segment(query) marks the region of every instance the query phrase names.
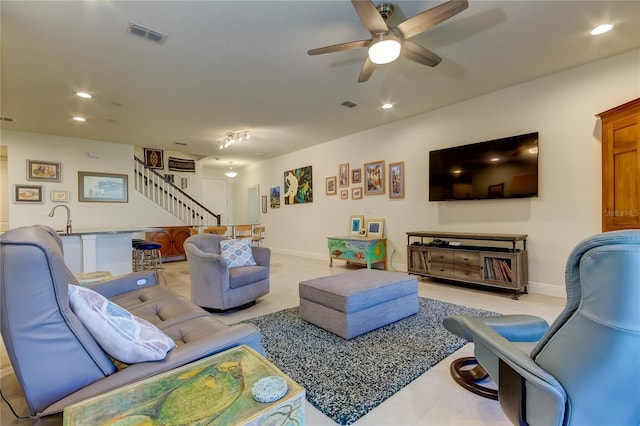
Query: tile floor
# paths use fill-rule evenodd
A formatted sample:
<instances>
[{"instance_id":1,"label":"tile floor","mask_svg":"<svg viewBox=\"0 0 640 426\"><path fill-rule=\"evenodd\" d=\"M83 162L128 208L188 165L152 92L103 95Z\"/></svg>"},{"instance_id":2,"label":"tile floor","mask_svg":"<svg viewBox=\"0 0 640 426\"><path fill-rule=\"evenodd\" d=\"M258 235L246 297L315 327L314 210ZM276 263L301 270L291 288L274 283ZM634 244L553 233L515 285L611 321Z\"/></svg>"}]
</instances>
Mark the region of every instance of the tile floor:
<instances>
[{"instance_id":1,"label":"tile floor","mask_svg":"<svg viewBox=\"0 0 640 426\"><path fill-rule=\"evenodd\" d=\"M479 397L463 389L452 380L449 374L449 365L452 360L473 354L473 346L468 344L437 365L356 422L356 426L375 425L388 426L413 425L454 426L507 425L511 424L503 414L497 402ZM242 311L216 315L225 323L232 323L298 305L298 281L325 275L342 273L351 268L339 262L334 262L334 267L329 267L327 261L295 257L273 253L271 265L271 289L269 294L260 299L254 306ZM514 300L506 293L433 282L426 279L419 279L419 296L499 312L504 314L519 313L538 315L550 322L555 318L564 306L564 299L530 294L522 295L519 300ZM165 263L165 274L168 285L185 296L190 296L188 267L186 262ZM320 425L335 425L332 421L307 402L306 409L306 424L311 426ZM1 424L6 425L24 424L13 417L3 401ZM1 364L7 364L5 358Z\"/></svg>"}]
</instances>

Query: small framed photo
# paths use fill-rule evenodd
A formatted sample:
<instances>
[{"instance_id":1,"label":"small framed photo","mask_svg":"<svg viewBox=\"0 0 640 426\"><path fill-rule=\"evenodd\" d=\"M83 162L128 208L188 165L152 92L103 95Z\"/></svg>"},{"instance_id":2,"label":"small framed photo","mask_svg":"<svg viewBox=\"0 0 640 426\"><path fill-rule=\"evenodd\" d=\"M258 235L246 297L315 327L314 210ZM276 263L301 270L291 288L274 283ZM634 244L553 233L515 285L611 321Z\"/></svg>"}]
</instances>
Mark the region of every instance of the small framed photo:
<instances>
[{"instance_id":1,"label":"small framed photo","mask_svg":"<svg viewBox=\"0 0 640 426\"><path fill-rule=\"evenodd\" d=\"M347 163L343 163L338 166L338 174L339 186L341 187L345 187L349 186L349 164Z\"/></svg>"},{"instance_id":2,"label":"small framed photo","mask_svg":"<svg viewBox=\"0 0 640 426\"><path fill-rule=\"evenodd\" d=\"M350 235L359 235L361 234L361 230L365 228L364 216L360 215L354 215L350 217L350 232L349 230Z\"/></svg>"},{"instance_id":3,"label":"small framed photo","mask_svg":"<svg viewBox=\"0 0 640 426\"><path fill-rule=\"evenodd\" d=\"M34 181L44 181L61 182L61 163L57 162L51 162L35 160L27 160L27 180Z\"/></svg>"},{"instance_id":4,"label":"small framed photo","mask_svg":"<svg viewBox=\"0 0 640 426\"><path fill-rule=\"evenodd\" d=\"M344 200L348 199L348 190L346 189L344 189L340 191L340 197L343 201Z\"/></svg>"},{"instance_id":5,"label":"small framed photo","mask_svg":"<svg viewBox=\"0 0 640 426\"><path fill-rule=\"evenodd\" d=\"M78 174L78 198L80 202L128 202L128 175L123 174L100 173L79 171Z\"/></svg>"},{"instance_id":6,"label":"small framed photo","mask_svg":"<svg viewBox=\"0 0 640 426\"><path fill-rule=\"evenodd\" d=\"M364 166L364 178L365 182L364 191L365 195L380 195L385 194L385 161L376 161L378 162L366 163Z\"/></svg>"},{"instance_id":7,"label":"small framed photo","mask_svg":"<svg viewBox=\"0 0 640 426\"><path fill-rule=\"evenodd\" d=\"M144 154L145 164L147 168L154 169L164 169L163 155L163 151L159 149L144 148Z\"/></svg>"},{"instance_id":8,"label":"small framed photo","mask_svg":"<svg viewBox=\"0 0 640 426\"><path fill-rule=\"evenodd\" d=\"M336 195L337 193L336 180L336 176L326 177L326 184L325 189L326 195Z\"/></svg>"},{"instance_id":9,"label":"small framed photo","mask_svg":"<svg viewBox=\"0 0 640 426\"><path fill-rule=\"evenodd\" d=\"M14 187L14 203L43 203L43 186L30 185L26 185L16 184Z\"/></svg>"},{"instance_id":10,"label":"small framed photo","mask_svg":"<svg viewBox=\"0 0 640 426\"><path fill-rule=\"evenodd\" d=\"M352 188L352 199L356 200L358 199L362 199L362 187L354 187L356 188Z\"/></svg>"},{"instance_id":11,"label":"small framed photo","mask_svg":"<svg viewBox=\"0 0 640 426\"><path fill-rule=\"evenodd\" d=\"M261 197L262 213L267 213L268 197L265 195L264 195Z\"/></svg>"},{"instance_id":12,"label":"small framed photo","mask_svg":"<svg viewBox=\"0 0 640 426\"><path fill-rule=\"evenodd\" d=\"M398 162L394 163L389 163L389 198L405 198L405 190L404 167L404 162Z\"/></svg>"},{"instance_id":13,"label":"small framed photo","mask_svg":"<svg viewBox=\"0 0 640 426\"><path fill-rule=\"evenodd\" d=\"M69 202L70 200L69 191L57 190L51 190L50 193L50 197L51 201L58 202Z\"/></svg>"},{"instance_id":14,"label":"small framed photo","mask_svg":"<svg viewBox=\"0 0 640 426\"><path fill-rule=\"evenodd\" d=\"M369 219L366 224L367 234L370 237L382 238L384 233L384 219Z\"/></svg>"},{"instance_id":15,"label":"small framed photo","mask_svg":"<svg viewBox=\"0 0 640 426\"><path fill-rule=\"evenodd\" d=\"M361 169L359 168L355 169L352 169L351 174L351 183L360 183L361 181Z\"/></svg>"}]
</instances>

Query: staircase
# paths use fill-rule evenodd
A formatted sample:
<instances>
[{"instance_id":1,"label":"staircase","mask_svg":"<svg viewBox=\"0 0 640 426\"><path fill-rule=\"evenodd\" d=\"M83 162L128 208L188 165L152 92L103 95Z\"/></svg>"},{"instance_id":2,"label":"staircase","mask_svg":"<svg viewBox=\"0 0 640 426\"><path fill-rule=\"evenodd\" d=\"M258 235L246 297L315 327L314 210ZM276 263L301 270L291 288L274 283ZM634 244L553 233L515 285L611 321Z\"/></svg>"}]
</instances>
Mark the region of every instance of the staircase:
<instances>
[{"instance_id":1,"label":"staircase","mask_svg":"<svg viewBox=\"0 0 640 426\"><path fill-rule=\"evenodd\" d=\"M152 201L157 205L163 209L176 217L184 223L191 226L220 224L221 216L212 212L179 188L165 179L163 175L147 167L142 160L134 156L134 186L137 191Z\"/></svg>"}]
</instances>

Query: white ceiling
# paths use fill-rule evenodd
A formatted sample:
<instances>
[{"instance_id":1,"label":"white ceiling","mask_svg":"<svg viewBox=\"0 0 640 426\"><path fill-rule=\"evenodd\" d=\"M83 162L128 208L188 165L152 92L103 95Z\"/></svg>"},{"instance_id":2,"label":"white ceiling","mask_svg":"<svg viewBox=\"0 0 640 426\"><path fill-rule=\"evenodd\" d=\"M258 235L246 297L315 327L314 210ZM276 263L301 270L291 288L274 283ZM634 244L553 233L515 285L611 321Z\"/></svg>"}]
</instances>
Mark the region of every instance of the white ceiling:
<instances>
[{"instance_id":1,"label":"white ceiling","mask_svg":"<svg viewBox=\"0 0 640 426\"><path fill-rule=\"evenodd\" d=\"M209 158L206 163L226 168L231 160L236 167L349 135L575 66L640 47L640 1L469 1L468 9L413 39L443 57L442 63L433 69L404 59L378 67L368 83L356 83L367 49L308 57L306 50L370 37L349 1L1 1L1 114L15 121L1 121L2 128L114 142L183 152ZM432 1L393 1L396 11L388 22L390 26L442 2ZM127 32L131 21L169 35L165 42L158 44ZM217 143L230 131L250 129L253 138L221 152ZM605 21L617 25L613 31L597 37L588 34L593 27ZM73 94L80 90L94 94L93 100L83 100ZM379 107L385 102L395 103L394 110L384 111ZM340 106L346 99L359 105L353 109ZM74 114L87 117L86 123L73 122Z\"/></svg>"}]
</instances>

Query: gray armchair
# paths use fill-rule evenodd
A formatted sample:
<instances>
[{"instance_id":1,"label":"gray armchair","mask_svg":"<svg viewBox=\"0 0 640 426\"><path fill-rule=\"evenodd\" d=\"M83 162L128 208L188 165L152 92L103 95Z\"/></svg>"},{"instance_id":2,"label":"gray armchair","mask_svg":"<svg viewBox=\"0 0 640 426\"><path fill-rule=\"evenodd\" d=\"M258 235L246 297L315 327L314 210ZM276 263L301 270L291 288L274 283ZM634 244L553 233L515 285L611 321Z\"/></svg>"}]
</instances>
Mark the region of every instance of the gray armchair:
<instances>
[{"instance_id":1,"label":"gray armchair","mask_svg":"<svg viewBox=\"0 0 640 426\"><path fill-rule=\"evenodd\" d=\"M65 265L61 240L53 229L41 225L11 229L0 237L0 309L2 338L18 383L22 389L33 423L60 423L61 411L68 405L152 376L235 346L245 344L264 354L260 333L256 327L245 324L229 326L165 286L159 286L154 272L137 272L87 286L133 314L150 322L169 336L177 344L163 360L136 363L126 366L114 362L101 347L71 308L69 300L69 283L78 284L75 278ZM7 382L3 377L3 393Z\"/></svg>"},{"instance_id":2,"label":"gray armchair","mask_svg":"<svg viewBox=\"0 0 640 426\"><path fill-rule=\"evenodd\" d=\"M270 249L256 246L251 247L253 257L257 264L256 266L246 266L230 268L221 254L220 241L226 239L226 237L213 234L200 234L189 237L184 243L184 247L190 272L191 288L191 300L200 306L213 311L222 311L251 305L260 297L269 293L270 255Z\"/></svg>"},{"instance_id":3,"label":"gray armchair","mask_svg":"<svg viewBox=\"0 0 640 426\"><path fill-rule=\"evenodd\" d=\"M640 425L640 370L637 364L640 359L640 231L614 231L593 236L579 243L570 255L566 268L567 305L553 324L548 329L542 319L530 316L508 315L492 318L454 316L444 319L444 325L451 332L474 343L475 356L480 367L484 368L497 387L498 398L503 411L514 424L595 426L608 425ZM466 374L453 368L452 374Z\"/></svg>"}]
</instances>

